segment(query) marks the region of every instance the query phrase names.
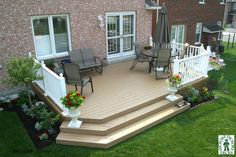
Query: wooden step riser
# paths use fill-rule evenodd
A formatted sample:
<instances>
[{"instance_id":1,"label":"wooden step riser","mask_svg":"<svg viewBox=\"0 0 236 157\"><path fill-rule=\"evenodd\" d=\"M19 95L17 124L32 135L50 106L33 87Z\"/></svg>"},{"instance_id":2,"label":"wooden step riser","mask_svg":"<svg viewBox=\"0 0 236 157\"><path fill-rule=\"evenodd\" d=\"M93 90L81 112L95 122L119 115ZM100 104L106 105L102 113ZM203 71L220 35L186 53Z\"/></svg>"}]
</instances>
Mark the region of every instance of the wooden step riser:
<instances>
[{"instance_id":1,"label":"wooden step riser","mask_svg":"<svg viewBox=\"0 0 236 157\"><path fill-rule=\"evenodd\" d=\"M173 102L171 102L163 106L151 111L140 116L120 124L114 127L107 130L102 131L100 130L96 130L80 129L76 129L70 128L60 127L60 131L63 132L77 134L86 134L93 135L104 136L109 134L120 129L136 122L144 118L161 111L166 109L177 104L178 103L182 101L182 96L181 98Z\"/></svg>"},{"instance_id":2,"label":"wooden step riser","mask_svg":"<svg viewBox=\"0 0 236 157\"><path fill-rule=\"evenodd\" d=\"M100 124L105 123L111 120L122 116L129 113L137 110L148 105L152 104L161 100L165 98L168 94L163 94L163 95L151 100L144 103L138 105L132 108L126 110L122 112L120 112L116 114L112 115L101 120L99 119L93 119L79 118L79 120L83 121L85 123ZM65 118L67 122L68 121L72 120L68 117Z\"/></svg>"},{"instance_id":3,"label":"wooden step riser","mask_svg":"<svg viewBox=\"0 0 236 157\"><path fill-rule=\"evenodd\" d=\"M136 135L141 132L150 128L168 119L188 109L189 109L190 106L184 106L184 107L177 111L170 114L169 115L162 118L150 124L145 126L145 127L139 129L116 140L107 144L102 144L87 142L69 141L68 140L56 139L56 143L59 144L69 145L78 146L83 146L95 148L105 148L103 149L109 148L129 138Z\"/></svg>"}]
</instances>

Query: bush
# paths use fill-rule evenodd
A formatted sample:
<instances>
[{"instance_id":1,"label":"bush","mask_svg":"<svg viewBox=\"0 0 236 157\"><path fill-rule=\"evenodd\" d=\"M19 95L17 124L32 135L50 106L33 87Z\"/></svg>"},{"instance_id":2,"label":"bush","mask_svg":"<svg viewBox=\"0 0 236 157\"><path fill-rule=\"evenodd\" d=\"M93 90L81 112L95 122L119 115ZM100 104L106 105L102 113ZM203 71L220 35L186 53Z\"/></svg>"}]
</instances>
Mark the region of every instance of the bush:
<instances>
[{"instance_id":1,"label":"bush","mask_svg":"<svg viewBox=\"0 0 236 157\"><path fill-rule=\"evenodd\" d=\"M37 129L39 131L44 130L48 130L53 128L56 123L59 119L59 115L54 113L55 112L50 111L47 106L44 102L37 102L31 106L27 109L25 109L26 111L26 115L27 115L36 121L38 121L35 124L35 129Z\"/></svg>"}]
</instances>

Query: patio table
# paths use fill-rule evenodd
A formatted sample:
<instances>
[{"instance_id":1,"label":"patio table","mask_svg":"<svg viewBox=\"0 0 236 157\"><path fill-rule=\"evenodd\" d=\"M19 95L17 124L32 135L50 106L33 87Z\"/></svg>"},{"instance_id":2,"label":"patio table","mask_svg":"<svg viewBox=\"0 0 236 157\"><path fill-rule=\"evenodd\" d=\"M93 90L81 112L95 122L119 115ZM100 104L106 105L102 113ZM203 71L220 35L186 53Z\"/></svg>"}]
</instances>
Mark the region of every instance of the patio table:
<instances>
[{"instance_id":1,"label":"patio table","mask_svg":"<svg viewBox=\"0 0 236 157\"><path fill-rule=\"evenodd\" d=\"M156 53L153 49L150 50L145 50L144 49L143 54L151 59L152 60L148 63L150 63L149 66L149 73L151 73L151 70L153 66L154 61L156 60L158 56L157 55L158 50Z\"/></svg>"}]
</instances>

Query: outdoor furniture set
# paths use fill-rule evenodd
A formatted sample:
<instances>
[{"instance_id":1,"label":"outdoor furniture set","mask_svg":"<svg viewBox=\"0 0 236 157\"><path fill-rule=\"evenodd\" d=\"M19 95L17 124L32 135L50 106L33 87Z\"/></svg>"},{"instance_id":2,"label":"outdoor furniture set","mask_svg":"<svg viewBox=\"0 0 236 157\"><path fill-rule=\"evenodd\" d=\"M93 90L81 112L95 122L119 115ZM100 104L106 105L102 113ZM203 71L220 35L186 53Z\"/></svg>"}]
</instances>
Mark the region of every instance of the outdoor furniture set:
<instances>
[{"instance_id":1,"label":"outdoor furniture set","mask_svg":"<svg viewBox=\"0 0 236 157\"><path fill-rule=\"evenodd\" d=\"M92 78L93 77L84 75L84 72L90 70L95 70L100 73L102 74L103 70L103 66L102 61L99 57L94 56L93 50L90 48L86 48L82 49L75 49L69 52L70 62L62 62L63 68L67 83L75 85L75 89L77 90L77 86L81 86L81 96L83 93L83 88L86 84L90 83L91 85L92 92L94 92Z\"/></svg>"},{"instance_id":2,"label":"outdoor furniture set","mask_svg":"<svg viewBox=\"0 0 236 157\"><path fill-rule=\"evenodd\" d=\"M136 66L137 62L142 62L140 63L146 62L150 65L149 66L148 72L151 73L151 70L154 69L156 77L157 80L158 78L158 68L162 68L164 73L166 71L166 67L169 71L170 70L171 64L171 49L164 47L166 48L156 49L144 50L137 44L135 44L135 54L136 56L130 69L131 70Z\"/></svg>"}]
</instances>

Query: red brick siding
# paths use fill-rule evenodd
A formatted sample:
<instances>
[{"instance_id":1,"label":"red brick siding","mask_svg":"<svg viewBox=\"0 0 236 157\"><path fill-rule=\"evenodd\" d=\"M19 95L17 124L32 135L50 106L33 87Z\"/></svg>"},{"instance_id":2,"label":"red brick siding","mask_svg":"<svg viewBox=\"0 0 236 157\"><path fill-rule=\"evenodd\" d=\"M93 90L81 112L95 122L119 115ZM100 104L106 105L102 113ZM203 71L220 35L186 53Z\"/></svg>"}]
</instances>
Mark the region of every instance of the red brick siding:
<instances>
[{"instance_id":1,"label":"red brick siding","mask_svg":"<svg viewBox=\"0 0 236 157\"><path fill-rule=\"evenodd\" d=\"M199 5L198 0L160 0L160 5L164 3L165 3L168 11L168 16L170 25L184 24L186 29L185 35L185 42L187 42L194 45L195 39L196 22L202 22L204 26L204 24L212 23L216 23L216 21L222 21L223 23L224 11L225 5L221 5L219 1L220 0L206 0L206 4L200 4ZM155 19L156 14L153 14L153 29L155 25ZM154 34L154 29L153 32Z\"/></svg>"}]
</instances>

